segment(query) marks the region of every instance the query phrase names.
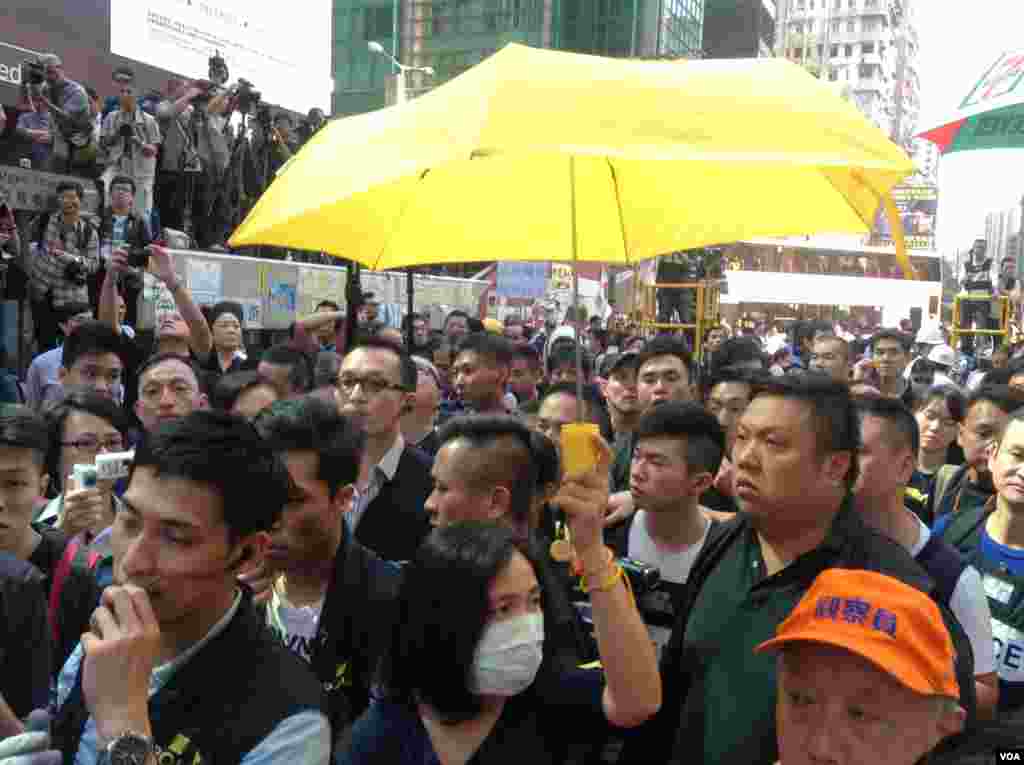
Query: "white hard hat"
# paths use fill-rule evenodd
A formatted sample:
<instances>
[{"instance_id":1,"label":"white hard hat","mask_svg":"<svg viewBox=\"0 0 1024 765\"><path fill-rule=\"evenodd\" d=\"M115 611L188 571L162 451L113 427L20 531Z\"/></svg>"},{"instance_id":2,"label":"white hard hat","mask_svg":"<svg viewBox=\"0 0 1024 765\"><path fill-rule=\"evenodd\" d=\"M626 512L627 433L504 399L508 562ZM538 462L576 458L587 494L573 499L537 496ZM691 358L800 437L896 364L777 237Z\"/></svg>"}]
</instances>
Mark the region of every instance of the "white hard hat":
<instances>
[{"instance_id":1,"label":"white hard hat","mask_svg":"<svg viewBox=\"0 0 1024 765\"><path fill-rule=\"evenodd\" d=\"M941 330L941 327L937 324L933 324L928 326L922 326L918 332L916 338L917 344L937 345L941 345L945 343L945 339Z\"/></svg>"},{"instance_id":2,"label":"white hard hat","mask_svg":"<svg viewBox=\"0 0 1024 765\"><path fill-rule=\"evenodd\" d=\"M956 363L956 353L949 345L937 345L929 352L928 359L931 363L947 367L953 367Z\"/></svg>"}]
</instances>

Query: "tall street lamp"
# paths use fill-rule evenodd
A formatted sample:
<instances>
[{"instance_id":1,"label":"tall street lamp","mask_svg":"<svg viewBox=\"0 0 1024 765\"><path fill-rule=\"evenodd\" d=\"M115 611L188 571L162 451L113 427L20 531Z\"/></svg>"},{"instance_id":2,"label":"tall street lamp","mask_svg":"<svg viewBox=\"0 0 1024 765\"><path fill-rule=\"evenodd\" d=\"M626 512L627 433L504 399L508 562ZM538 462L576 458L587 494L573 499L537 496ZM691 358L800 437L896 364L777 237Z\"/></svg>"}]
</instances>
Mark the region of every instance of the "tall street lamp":
<instances>
[{"instance_id":1,"label":"tall street lamp","mask_svg":"<svg viewBox=\"0 0 1024 765\"><path fill-rule=\"evenodd\" d=\"M434 68L427 66L407 66L402 64L377 41L368 41L368 49L371 53L389 59L398 71L395 75L395 103L400 104L407 101L406 82L406 72L419 72L432 77L435 73ZM414 349L414 323L412 319L414 312L414 273L411 266L406 271L407 313L408 319L406 345L411 354Z\"/></svg>"},{"instance_id":2,"label":"tall street lamp","mask_svg":"<svg viewBox=\"0 0 1024 765\"><path fill-rule=\"evenodd\" d=\"M378 41L368 41L368 50L372 53L389 59L397 70L396 79L395 99L396 103L404 103L407 99L405 80L405 76L406 72L419 72L430 76L434 76L435 72L433 68L428 66L409 66L401 64L393 54L389 53Z\"/></svg>"}]
</instances>

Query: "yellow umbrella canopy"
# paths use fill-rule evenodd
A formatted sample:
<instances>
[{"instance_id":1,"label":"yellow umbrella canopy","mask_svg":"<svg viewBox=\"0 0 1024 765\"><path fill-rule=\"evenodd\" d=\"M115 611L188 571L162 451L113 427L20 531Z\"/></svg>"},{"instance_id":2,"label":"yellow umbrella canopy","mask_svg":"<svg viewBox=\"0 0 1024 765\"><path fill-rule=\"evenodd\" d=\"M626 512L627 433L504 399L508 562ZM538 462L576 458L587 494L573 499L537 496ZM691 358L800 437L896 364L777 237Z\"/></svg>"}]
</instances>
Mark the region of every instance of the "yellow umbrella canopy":
<instances>
[{"instance_id":1,"label":"yellow umbrella canopy","mask_svg":"<svg viewBox=\"0 0 1024 765\"><path fill-rule=\"evenodd\" d=\"M455 79L406 104L336 121L318 133L268 189L231 239L232 246L263 244L329 252L377 269L452 262L508 260L633 262L665 252L762 236L867 231L883 195L914 169L909 157L851 105L800 67L780 59L641 62L535 49L513 43Z\"/></svg>"}]
</instances>

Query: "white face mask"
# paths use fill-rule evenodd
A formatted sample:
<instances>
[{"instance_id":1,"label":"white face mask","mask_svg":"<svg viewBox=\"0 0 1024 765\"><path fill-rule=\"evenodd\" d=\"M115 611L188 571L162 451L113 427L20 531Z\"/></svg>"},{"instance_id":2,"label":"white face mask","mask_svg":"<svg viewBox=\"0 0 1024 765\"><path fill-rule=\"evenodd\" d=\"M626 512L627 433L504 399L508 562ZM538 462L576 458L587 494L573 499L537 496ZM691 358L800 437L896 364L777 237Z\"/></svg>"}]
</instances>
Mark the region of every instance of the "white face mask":
<instances>
[{"instance_id":1,"label":"white face mask","mask_svg":"<svg viewBox=\"0 0 1024 765\"><path fill-rule=\"evenodd\" d=\"M473 693L488 695L513 696L525 690L533 683L543 658L544 624L542 612L522 615L488 625L476 649L470 682L470 689Z\"/></svg>"}]
</instances>

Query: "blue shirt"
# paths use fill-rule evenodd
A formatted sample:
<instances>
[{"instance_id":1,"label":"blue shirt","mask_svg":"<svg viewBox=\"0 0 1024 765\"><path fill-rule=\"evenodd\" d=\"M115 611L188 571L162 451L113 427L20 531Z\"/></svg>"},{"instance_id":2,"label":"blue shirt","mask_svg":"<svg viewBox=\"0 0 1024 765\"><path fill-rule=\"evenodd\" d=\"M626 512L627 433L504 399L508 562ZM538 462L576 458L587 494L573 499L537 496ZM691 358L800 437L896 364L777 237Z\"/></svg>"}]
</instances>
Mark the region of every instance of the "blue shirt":
<instances>
[{"instance_id":1,"label":"blue shirt","mask_svg":"<svg viewBox=\"0 0 1024 765\"><path fill-rule=\"evenodd\" d=\"M303 711L285 719L261 742L242 759L243 765L289 765L296 763L315 765L328 765L330 758L331 738L329 722L321 712ZM154 669L150 680L149 693L151 697L167 684L176 670L182 666L214 637L224 630L239 608L241 597L239 593L231 607L204 638L174 659ZM80 643L66 662L57 679L57 709L66 701L76 682L84 651ZM74 761L75 765L96 765L98 760L96 723L90 715L86 723Z\"/></svg>"}]
</instances>

